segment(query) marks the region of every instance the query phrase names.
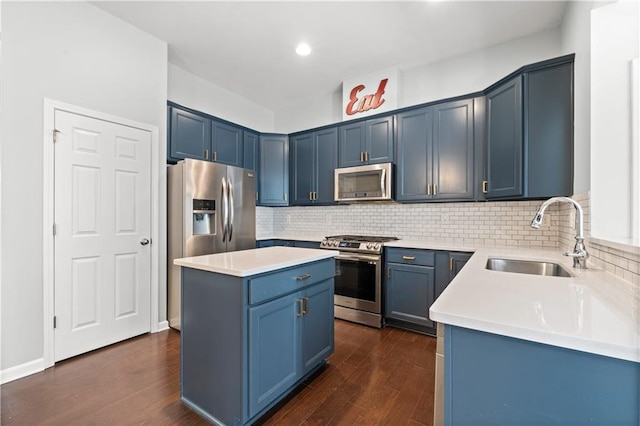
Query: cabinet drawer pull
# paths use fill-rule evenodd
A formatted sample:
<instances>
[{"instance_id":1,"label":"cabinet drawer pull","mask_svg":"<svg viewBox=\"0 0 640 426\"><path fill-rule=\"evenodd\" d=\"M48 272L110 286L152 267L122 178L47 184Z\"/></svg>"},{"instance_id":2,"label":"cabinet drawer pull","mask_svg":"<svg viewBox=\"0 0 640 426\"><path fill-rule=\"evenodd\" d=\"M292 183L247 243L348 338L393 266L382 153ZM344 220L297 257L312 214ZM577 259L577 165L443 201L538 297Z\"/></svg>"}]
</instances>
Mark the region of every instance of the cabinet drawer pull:
<instances>
[{"instance_id":1,"label":"cabinet drawer pull","mask_svg":"<svg viewBox=\"0 0 640 426\"><path fill-rule=\"evenodd\" d=\"M415 260L415 256L403 256L401 257L405 260Z\"/></svg>"},{"instance_id":2,"label":"cabinet drawer pull","mask_svg":"<svg viewBox=\"0 0 640 426\"><path fill-rule=\"evenodd\" d=\"M312 276L309 274L304 274L300 276L297 276L296 279L298 281L302 281L310 278Z\"/></svg>"},{"instance_id":3,"label":"cabinet drawer pull","mask_svg":"<svg viewBox=\"0 0 640 426\"><path fill-rule=\"evenodd\" d=\"M304 313L303 299L298 299L296 300L297 306L297 317L301 317L305 314Z\"/></svg>"}]
</instances>

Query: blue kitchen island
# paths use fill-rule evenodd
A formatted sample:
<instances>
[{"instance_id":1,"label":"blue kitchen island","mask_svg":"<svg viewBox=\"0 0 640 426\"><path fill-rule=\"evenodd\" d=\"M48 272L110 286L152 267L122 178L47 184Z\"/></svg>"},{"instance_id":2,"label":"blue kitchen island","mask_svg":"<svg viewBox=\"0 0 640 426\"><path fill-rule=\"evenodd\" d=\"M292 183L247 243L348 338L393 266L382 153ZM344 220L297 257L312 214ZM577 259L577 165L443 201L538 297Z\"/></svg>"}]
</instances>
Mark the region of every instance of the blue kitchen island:
<instances>
[{"instance_id":1,"label":"blue kitchen island","mask_svg":"<svg viewBox=\"0 0 640 426\"><path fill-rule=\"evenodd\" d=\"M178 259L174 263L182 266L181 333L181 400L215 424L242 425L253 423L325 363L327 358L334 350L333 299L336 251L286 247L270 247L258 249Z\"/></svg>"}]
</instances>

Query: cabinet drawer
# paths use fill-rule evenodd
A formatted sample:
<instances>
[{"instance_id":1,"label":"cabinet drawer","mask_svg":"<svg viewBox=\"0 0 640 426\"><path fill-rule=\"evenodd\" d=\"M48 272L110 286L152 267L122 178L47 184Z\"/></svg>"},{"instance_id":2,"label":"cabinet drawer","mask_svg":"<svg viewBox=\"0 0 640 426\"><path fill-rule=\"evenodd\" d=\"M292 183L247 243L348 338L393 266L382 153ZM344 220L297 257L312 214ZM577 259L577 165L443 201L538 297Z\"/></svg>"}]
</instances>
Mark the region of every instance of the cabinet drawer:
<instances>
[{"instance_id":1,"label":"cabinet drawer","mask_svg":"<svg viewBox=\"0 0 640 426\"><path fill-rule=\"evenodd\" d=\"M398 248L386 248L386 261L389 262L407 264L412 264L426 266L435 266L435 252L427 250L406 249Z\"/></svg>"},{"instance_id":2,"label":"cabinet drawer","mask_svg":"<svg viewBox=\"0 0 640 426\"><path fill-rule=\"evenodd\" d=\"M250 279L249 282L249 304L254 304L283 295L299 289L334 277L335 273L335 260L333 258L298 266L288 269Z\"/></svg>"}]
</instances>

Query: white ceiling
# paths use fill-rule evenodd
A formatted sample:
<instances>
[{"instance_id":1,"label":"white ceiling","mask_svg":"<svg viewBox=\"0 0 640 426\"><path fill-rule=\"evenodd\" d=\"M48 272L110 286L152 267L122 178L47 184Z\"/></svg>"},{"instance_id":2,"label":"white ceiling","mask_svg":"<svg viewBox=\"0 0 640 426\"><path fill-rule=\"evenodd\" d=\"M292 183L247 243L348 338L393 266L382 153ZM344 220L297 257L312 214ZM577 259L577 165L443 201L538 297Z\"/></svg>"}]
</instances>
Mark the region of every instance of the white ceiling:
<instances>
[{"instance_id":1,"label":"white ceiling","mask_svg":"<svg viewBox=\"0 0 640 426\"><path fill-rule=\"evenodd\" d=\"M332 2L288 1L276 2L216 1L176 2L158 1L94 2L96 6L167 42L169 46L169 62L269 109L274 110L317 94L325 95L339 89L343 80L363 75L394 65L406 69L480 49L557 26L561 22L567 2L547 1L530 1L467 2L451 1L374 1ZM309 43L313 50L309 57L295 55L295 47L301 40Z\"/></svg>"}]
</instances>

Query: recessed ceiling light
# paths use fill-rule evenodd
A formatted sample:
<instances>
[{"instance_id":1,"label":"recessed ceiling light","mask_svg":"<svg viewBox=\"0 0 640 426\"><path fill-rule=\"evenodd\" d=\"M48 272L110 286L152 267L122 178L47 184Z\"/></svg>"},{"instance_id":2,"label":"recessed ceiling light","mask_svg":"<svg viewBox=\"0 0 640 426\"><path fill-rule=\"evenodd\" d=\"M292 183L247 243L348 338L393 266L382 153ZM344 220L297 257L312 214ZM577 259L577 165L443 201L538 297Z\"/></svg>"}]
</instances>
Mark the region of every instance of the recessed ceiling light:
<instances>
[{"instance_id":1,"label":"recessed ceiling light","mask_svg":"<svg viewBox=\"0 0 640 426\"><path fill-rule=\"evenodd\" d=\"M311 49L309 45L305 43L300 43L296 48L296 53L301 56L306 56L310 54L311 53Z\"/></svg>"}]
</instances>

